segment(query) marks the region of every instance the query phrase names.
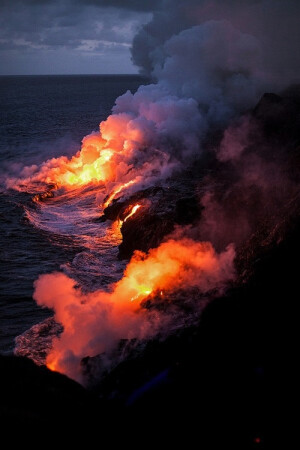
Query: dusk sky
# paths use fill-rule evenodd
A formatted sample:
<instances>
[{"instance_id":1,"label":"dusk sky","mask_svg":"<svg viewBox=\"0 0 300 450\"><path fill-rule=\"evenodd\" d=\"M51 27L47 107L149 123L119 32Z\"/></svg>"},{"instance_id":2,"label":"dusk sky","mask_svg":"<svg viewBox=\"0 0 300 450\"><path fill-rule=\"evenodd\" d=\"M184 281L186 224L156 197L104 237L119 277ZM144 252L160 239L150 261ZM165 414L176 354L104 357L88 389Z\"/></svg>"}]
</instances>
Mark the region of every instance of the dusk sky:
<instances>
[{"instance_id":1,"label":"dusk sky","mask_svg":"<svg viewBox=\"0 0 300 450\"><path fill-rule=\"evenodd\" d=\"M1 0L0 9L0 56L1 60L0 75L20 74L52 74L137 73L138 69L132 64L130 50L132 39L139 28L151 19L151 12L158 2L147 0L35 0Z\"/></svg>"}]
</instances>

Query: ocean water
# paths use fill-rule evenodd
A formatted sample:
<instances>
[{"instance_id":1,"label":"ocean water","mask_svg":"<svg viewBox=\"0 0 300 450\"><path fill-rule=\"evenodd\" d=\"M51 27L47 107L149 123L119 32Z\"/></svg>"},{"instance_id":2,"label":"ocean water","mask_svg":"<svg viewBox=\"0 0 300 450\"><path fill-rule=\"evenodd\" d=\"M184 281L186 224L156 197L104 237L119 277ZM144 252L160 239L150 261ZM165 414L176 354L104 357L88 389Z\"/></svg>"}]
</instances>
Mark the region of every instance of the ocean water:
<instances>
[{"instance_id":1,"label":"ocean water","mask_svg":"<svg viewBox=\"0 0 300 450\"><path fill-rule=\"evenodd\" d=\"M42 274L61 270L77 279L84 289L91 290L103 287L121 277L123 266L117 259L117 246L120 241L120 233L113 224L101 224L97 221L99 210L95 203L95 193L92 188L85 189L79 201L75 191L39 204L32 201L32 194L26 191L20 192L5 187L4 182L6 174L21 167L40 163L52 157L73 154L79 149L82 138L93 131L98 129L99 123L107 118L116 98L129 89L133 92L148 81L138 75L114 76L98 76L26 76L0 77L0 181L0 352L6 354L13 353L16 338L30 328L51 316L51 311L39 308L33 300L34 281Z\"/></svg>"}]
</instances>

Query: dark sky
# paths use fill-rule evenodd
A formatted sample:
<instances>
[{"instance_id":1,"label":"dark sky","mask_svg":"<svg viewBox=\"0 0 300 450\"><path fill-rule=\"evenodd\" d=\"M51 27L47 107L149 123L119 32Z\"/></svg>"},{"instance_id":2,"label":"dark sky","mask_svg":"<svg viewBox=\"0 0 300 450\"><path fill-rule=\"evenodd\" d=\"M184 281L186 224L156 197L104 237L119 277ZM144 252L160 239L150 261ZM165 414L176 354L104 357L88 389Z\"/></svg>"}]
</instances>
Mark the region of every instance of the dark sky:
<instances>
[{"instance_id":1,"label":"dark sky","mask_svg":"<svg viewBox=\"0 0 300 450\"><path fill-rule=\"evenodd\" d=\"M0 7L0 75L15 74L72 74L111 73L136 73L137 69L131 61L130 47L133 37L141 25L149 21L151 17L151 11L156 7L158 2L153 0L27 0L1 0Z\"/></svg>"}]
</instances>

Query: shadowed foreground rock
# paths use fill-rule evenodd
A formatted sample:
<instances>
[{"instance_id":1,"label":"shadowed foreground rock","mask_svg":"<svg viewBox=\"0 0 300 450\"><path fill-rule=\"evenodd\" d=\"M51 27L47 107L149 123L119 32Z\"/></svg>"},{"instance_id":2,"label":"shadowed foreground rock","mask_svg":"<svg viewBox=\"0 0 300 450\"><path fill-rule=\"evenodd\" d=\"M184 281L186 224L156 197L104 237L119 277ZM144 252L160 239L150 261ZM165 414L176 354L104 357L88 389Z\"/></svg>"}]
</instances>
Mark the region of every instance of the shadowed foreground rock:
<instances>
[{"instance_id":1,"label":"shadowed foreground rock","mask_svg":"<svg viewBox=\"0 0 300 450\"><path fill-rule=\"evenodd\" d=\"M38 366L27 358L11 356L0 356L0 376L1 380L0 389L0 422L4 431L12 428L25 429L35 435L40 428L54 427L54 430L79 424L86 429L93 425L97 417L97 400L90 395L81 385L63 375L49 370L45 367Z\"/></svg>"}]
</instances>

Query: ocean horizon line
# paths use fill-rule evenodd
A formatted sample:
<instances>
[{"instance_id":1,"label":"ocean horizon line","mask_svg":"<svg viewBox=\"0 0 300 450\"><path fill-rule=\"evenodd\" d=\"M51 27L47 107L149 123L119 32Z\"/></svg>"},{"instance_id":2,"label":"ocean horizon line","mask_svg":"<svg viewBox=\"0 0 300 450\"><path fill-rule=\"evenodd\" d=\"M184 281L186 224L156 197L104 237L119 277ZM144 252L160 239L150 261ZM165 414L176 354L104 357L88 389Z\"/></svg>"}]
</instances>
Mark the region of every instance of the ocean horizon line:
<instances>
[{"instance_id":1,"label":"ocean horizon line","mask_svg":"<svg viewBox=\"0 0 300 450\"><path fill-rule=\"evenodd\" d=\"M59 77L66 76L72 76L76 77L81 76L129 76L139 76L144 78L148 78L148 77L142 74L136 73L120 73L122 74L116 73L104 74L98 73L90 74L86 74L82 73L84 74L0 74L0 77L40 77L45 76L50 77L54 77L61 76Z\"/></svg>"}]
</instances>

